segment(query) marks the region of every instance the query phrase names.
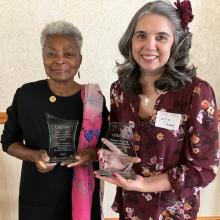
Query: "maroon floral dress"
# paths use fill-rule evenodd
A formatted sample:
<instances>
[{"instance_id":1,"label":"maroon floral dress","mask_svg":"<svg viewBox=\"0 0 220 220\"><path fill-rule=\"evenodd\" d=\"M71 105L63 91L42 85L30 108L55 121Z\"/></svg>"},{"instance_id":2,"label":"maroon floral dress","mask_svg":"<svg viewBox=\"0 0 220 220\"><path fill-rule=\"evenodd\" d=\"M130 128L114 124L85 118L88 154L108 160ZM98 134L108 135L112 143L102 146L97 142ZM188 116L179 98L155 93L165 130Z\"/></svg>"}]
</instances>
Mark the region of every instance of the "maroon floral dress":
<instances>
[{"instance_id":1,"label":"maroon floral dress","mask_svg":"<svg viewBox=\"0 0 220 220\"><path fill-rule=\"evenodd\" d=\"M128 191L118 187L114 203L112 207L113 210L120 213L120 220L181 220L186 219L195 220L199 209L200 189L206 186L215 178L219 161L218 140L218 133L217 110L214 92L210 85L206 82L196 77L192 83L187 83L185 87L177 91L170 91L164 94L160 95L156 102L152 116L143 120L138 115L140 98L134 94L128 96L122 89L118 80L111 85L111 121L118 121L132 124L134 135L134 148L141 159L141 163L134 165L134 169L137 174L147 177L167 172L173 190L154 193L145 193L132 191ZM175 131L155 126L156 115L158 111L163 111L171 113L181 114L182 119L178 130Z\"/></svg>"}]
</instances>

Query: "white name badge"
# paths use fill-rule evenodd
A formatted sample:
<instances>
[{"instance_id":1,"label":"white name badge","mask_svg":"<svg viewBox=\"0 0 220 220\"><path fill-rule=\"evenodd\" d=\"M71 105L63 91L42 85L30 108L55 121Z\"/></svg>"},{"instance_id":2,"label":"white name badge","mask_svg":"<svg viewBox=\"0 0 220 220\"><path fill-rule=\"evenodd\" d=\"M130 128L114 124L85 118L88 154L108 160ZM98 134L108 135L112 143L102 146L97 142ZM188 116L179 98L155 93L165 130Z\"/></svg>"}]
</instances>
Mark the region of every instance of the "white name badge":
<instances>
[{"instance_id":1,"label":"white name badge","mask_svg":"<svg viewBox=\"0 0 220 220\"><path fill-rule=\"evenodd\" d=\"M179 126L181 121L182 115L180 114L166 112L162 111L158 111L157 113L155 125L157 127L164 128L169 130L173 130L175 131L179 129Z\"/></svg>"}]
</instances>

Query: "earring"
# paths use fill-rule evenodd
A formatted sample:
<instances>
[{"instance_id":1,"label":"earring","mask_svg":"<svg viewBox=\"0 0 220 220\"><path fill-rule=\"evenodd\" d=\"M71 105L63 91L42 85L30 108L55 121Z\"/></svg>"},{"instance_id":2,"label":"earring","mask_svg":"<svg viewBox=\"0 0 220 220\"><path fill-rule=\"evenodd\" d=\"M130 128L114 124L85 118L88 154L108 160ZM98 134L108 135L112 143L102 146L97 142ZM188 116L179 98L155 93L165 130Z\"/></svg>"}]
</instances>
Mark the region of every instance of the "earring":
<instances>
[{"instance_id":1,"label":"earring","mask_svg":"<svg viewBox=\"0 0 220 220\"><path fill-rule=\"evenodd\" d=\"M80 72L78 70L78 77L80 80Z\"/></svg>"}]
</instances>

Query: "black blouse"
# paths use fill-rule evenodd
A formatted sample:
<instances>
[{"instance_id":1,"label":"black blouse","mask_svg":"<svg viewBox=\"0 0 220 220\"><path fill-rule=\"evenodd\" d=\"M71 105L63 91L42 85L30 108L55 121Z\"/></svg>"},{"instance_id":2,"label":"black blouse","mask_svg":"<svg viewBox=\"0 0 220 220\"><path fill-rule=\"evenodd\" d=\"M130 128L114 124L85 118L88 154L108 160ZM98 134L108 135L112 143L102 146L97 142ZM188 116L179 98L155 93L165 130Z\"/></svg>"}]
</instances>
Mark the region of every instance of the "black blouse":
<instances>
[{"instance_id":1,"label":"black blouse","mask_svg":"<svg viewBox=\"0 0 220 220\"><path fill-rule=\"evenodd\" d=\"M29 83L24 85L16 91L12 105L7 109L8 119L5 125L1 139L3 150L7 152L8 147L13 143L18 142L23 142L27 148L39 150L42 149L48 150L49 142L49 135L45 112L48 113L56 117L69 120L78 120L78 124L76 136L76 141L75 145L77 146L83 117L83 105L80 92L68 97L62 97L56 96L56 101L51 103L49 99L51 95L55 95L51 91L46 80ZM23 161L21 174L19 204L20 218L25 220L30 218L26 217L29 209L31 220L34 220L35 212L45 212L37 219L71 219L71 193L73 169L71 169L57 165L52 171L43 174L38 172L34 163L27 161ZM103 109L103 120L101 136L104 136L108 127L108 123L107 119L108 115L108 111L104 102ZM96 188L96 194L94 197L98 198L98 191ZM25 216L22 214L24 209ZM99 208L95 208L95 210L100 210ZM55 210L57 206L59 209ZM68 215L64 213L69 213Z\"/></svg>"}]
</instances>

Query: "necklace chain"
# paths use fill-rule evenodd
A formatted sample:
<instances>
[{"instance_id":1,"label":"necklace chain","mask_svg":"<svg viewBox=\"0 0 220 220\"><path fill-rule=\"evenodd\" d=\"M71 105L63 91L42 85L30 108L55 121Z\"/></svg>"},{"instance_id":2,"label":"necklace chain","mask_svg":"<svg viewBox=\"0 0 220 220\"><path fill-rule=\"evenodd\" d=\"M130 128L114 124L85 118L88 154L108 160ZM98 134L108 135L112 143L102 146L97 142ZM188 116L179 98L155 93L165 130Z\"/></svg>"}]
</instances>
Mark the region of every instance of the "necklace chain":
<instances>
[{"instance_id":1,"label":"necklace chain","mask_svg":"<svg viewBox=\"0 0 220 220\"><path fill-rule=\"evenodd\" d=\"M151 99L155 94L158 95L165 94L166 92L156 89L155 89L151 95L149 96L143 95L145 96L144 100L144 104L146 107L149 103Z\"/></svg>"},{"instance_id":2,"label":"necklace chain","mask_svg":"<svg viewBox=\"0 0 220 220\"><path fill-rule=\"evenodd\" d=\"M144 100L144 105L147 106L150 100L148 100L150 99L146 97Z\"/></svg>"}]
</instances>

